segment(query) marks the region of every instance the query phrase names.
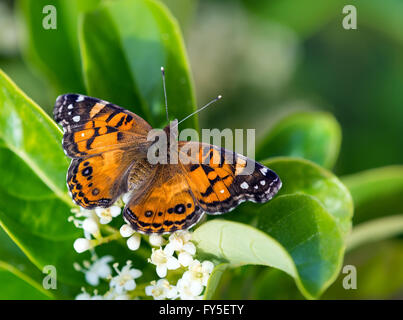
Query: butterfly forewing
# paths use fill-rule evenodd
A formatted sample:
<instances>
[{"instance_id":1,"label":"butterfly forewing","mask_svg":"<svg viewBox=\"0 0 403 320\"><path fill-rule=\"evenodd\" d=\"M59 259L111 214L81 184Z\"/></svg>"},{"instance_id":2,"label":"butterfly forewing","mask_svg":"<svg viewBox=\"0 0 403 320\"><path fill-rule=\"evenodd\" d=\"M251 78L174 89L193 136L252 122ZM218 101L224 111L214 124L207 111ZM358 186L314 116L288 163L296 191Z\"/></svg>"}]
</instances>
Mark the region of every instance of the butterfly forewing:
<instances>
[{"instance_id":1,"label":"butterfly forewing","mask_svg":"<svg viewBox=\"0 0 403 320\"><path fill-rule=\"evenodd\" d=\"M63 147L67 155L72 158L78 158L101 153L115 149L123 149L139 147L142 144L146 144L146 138L151 126L145 121L133 113L113 104L95 98L74 94L67 94L58 97L54 109L54 114L55 120L61 124L64 130Z\"/></svg>"}]
</instances>

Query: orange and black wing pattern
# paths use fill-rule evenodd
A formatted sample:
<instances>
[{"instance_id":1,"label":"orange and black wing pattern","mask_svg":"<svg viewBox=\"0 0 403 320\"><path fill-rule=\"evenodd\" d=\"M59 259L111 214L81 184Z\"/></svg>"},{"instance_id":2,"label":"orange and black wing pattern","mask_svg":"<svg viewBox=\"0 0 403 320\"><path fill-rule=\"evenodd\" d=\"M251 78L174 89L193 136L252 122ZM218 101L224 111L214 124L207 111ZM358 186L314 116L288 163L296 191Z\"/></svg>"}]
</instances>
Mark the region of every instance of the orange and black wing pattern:
<instances>
[{"instance_id":1,"label":"orange and black wing pattern","mask_svg":"<svg viewBox=\"0 0 403 320\"><path fill-rule=\"evenodd\" d=\"M178 165L161 165L156 171L154 178L150 180L148 187L140 194L134 195L124 209L124 217L136 231L147 234L152 233L171 233L177 230L188 229L194 225L200 220L204 213L194 196L185 178L181 173Z\"/></svg>"},{"instance_id":2,"label":"orange and black wing pattern","mask_svg":"<svg viewBox=\"0 0 403 320\"><path fill-rule=\"evenodd\" d=\"M68 188L75 203L85 208L90 209L96 207L110 207L120 195L128 190L130 169L145 156L141 152L145 152L147 143L147 135L152 126L135 114L120 107L99 99L77 94L67 94L58 97L54 109L54 119L62 125L64 131L63 142L63 148L67 156L73 159L68 170L67 179Z\"/></svg>"},{"instance_id":3,"label":"orange and black wing pattern","mask_svg":"<svg viewBox=\"0 0 403 320\"><path fill-rule=\"evenodd\" d=\"M190 164L182 165L186 179L200 207L208 214L221 214L230 211L244 201L249 201L261 203L271 200L281 187L281 181L276 173L261 164L239 154L212 145L189 141L191 142L179 142L180 151L182 145L192 144L197 153L192 157L197 157L197 161L193 160Z\"/></svg>"},{"instance_id":4,"label":"orange and black wing pattern","mask_svg":"<svg viewBox=\"0 0 403 320\"><path fill-rule=\"evenodd\" d=\"M77 94L66 94L58 97L54 108L54 118L64 128L63 144L63 148L67 156L74 158L80 158L101 153L115 149L122 149L133 148L146 142L148 132L151 130L151 126L144 120L135 114L118 106L99 99Z\"/></svg>"},{"instance_id":5,"label":"orange and black wing pattern","mask_svg":"<svg viewBox=\"0 0 403 320\"><path fill-rule=\"evenodd\" d=\"M281 187L281 182L278 176L270 169L252 160L230 151L210 145L196 142L179 142L179 148L188 143L195 144L197 151L192 162L187 164L183 163L157 166L155 175L143 192L133 196L124 209L124 217L136 231L144 233L169 233L179 230L188 229L197 223L205 213L210 214L222 214L230 211L244 201L263 202L269 201L278 191ZM247 175L245 170L252 170Z\"/></svg>"}]
</instances>

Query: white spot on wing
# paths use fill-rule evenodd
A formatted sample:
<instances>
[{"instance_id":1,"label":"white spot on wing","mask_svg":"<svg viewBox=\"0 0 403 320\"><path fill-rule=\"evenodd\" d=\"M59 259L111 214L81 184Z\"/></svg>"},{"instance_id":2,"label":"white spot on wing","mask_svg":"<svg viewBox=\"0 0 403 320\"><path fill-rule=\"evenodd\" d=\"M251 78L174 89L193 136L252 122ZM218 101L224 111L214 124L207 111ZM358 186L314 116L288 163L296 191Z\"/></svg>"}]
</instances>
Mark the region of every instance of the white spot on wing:
<instances>
[{"instance_id":1,"label":"white spot on wing","mask_svg":"<svg viewBox=\"0 0 403 320\"><path fill-rule=\"evenodd\" d=\"M243 189L248 189L249 185L245 182L244 182L239 186Z\"/></svg>"},{"instance_id":2,"label":"white spot on wing","mask_svg":"<svg viewBox=\"0 0 403 320\"><path fill-rule=\"evenodd\" d=\"M84 96L81 95L80 94L76 100L76 102L79 102L84 100Z\"/></svg>"},{"instance_id":3,"label":"white spot on wing","mask_svg":"<svg viewBox=\"0 0 403 320\"><path fill-rule=\"evenodd\" d=\"M223 189L219 191L221 192L219 193L224 193L224 189Z\"/></svg>"},{"instance_id":4,"label":"white spot on wing","mask_svg":"<svg viewBox=\"0 0 403 320\"><path fill-rule=\"evenodd\" d=\"M266 183L266 181L265 180L262 180L261 179L260 184L264 186Z\"/></svg>"},{"instance_id":5,"label":"white spot on wing","mask_svg":"<svg viewBox=\"0 0 403 320\"><path fill-rule=\"evenodd\" d=\"M73 109L73 105L71 104L66 108L71 109Z\"/></svg>"},{"instance_id":6,"label":"white spot on wing","mask_svg":"<svg viewBox=\"0 0 403 320\"><path fill-rule=\"evenodd\" d=\"M71 119L75 122L79 122L80 120L80 116L75 116Z\"/></svg>"},{"instance_id":7,"label":"white spot on wing","mask_svg":"<svg viewBox=\"0 0 403 320\"><path fill-rule=\"evenodd\" d=\"M267 175L265 174L269 171L268 170L267 168L261 168L260 170L263 175Z\"/></svg>"}]
</instances>

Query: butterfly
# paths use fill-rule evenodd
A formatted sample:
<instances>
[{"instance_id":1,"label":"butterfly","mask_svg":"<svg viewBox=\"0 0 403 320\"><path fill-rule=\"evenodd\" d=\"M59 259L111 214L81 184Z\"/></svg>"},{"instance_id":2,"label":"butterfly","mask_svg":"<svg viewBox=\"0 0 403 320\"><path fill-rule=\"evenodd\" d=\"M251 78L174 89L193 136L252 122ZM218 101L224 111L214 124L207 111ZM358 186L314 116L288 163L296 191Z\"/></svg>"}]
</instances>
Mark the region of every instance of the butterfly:
<instances>
[{"instance_id":1,"label":"butterfly","mask_svg":"<svg viewBox=\"0 0 403 320\"><path fill-rule=\"evenodd\" d=\"M269 201L281 187L281 181L277 174L261 164L234 152L209 144L191 141L178 141L179 151L184 147L192 147L196 152L191 162L187 164L180 161L175 164L151 164L147 157L148 148L154 143L146 139L152 127L143 119L134 113L103 100L78 94L67 94L57 97L54 109L54 118L63 128L64 132L62 144L65 154L72 159L67 174L67 185L74 202L85 209L100 207L106 208L112 206L116 200L124 194L130 194L123 211L124 219L138 232L148 234L154 233L163 234L191 228L206 214L214 215L229 212L243 202L248 201L263 203ZM253 165L253 173L246 175L241 173L249 165ZM170 136L171 130L169 124L164 130Z\"/></svg>"}]
</instances>

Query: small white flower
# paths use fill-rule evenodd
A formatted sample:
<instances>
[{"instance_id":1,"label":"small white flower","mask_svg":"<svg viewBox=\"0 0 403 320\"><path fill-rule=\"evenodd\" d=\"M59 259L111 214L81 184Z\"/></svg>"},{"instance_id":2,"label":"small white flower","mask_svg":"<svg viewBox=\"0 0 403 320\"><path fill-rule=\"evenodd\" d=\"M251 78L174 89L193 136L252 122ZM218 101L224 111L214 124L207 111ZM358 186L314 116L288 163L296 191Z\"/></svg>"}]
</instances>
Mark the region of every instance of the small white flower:
<instances>
[{"instance_id":1,"label":"small white flower","mask_svg":"<svg viewBox=\"0 0 403 320\"><path fill-rule=\"evenodd\" d=\"M203 290L203 286L198 282L190 281L186 279L182 278L180 279L179 279L176 286L178 291L179 296L181 300L198 300L202 298L201 294Z\"/></svg>"},{"instance_id":2,"label":"small white flower","mask_svg":"<svg viewBox=\"0 0 403 320\"><path fill-rule=\"evenodd\" d=\"M82 222L82 227L84 230L85 231L93 235L97 235L99 232L99 228L97 222L91 217L87 218Z\"/></svg>"},{"instance_id":3,"label":"small white flower","mask_svg":"<svg viewBox=\"0 0 403 320\"><path fill-rule=\"evenodd\" d=\"M95 286L99 285L100 279L104 279L108 278L111 274L112 272L111 267L107 264L112 261L114 259L110 256L105 256L97 260L90 266L87 271L85 271L85 276L86 280L90 285Z\"/></svg>"},{"instance_id":4,"label":"small white flower","mask_svg":"<svg viewBox=\"0 0 403 320\"><path fill-rule=\"evenodd\" d=\"M103 224L107 224L112 221L112 218L117 217L121 212L121 208L117 206L112 206L108 208L95 208L95 212L96 214L100 219L100 223Z\"/></svg>"},{"instance_id":5,"label":"small white flower","mask_svg":"<svg viewBox=\"0 0 403 320\"><path fill-rule=\"evenodd\" d=\"M192 263L193 259L192 255L187 252L184 251L184 252L179 253L178 258L179 263L183 266L186 267L187 267Z\"/></svg>"},{"instance_id":6,"label":"small white flower","mask_svg":"<svg viewBox=\"0 0 403 320\"><path fill-rule=\"evenodd\" d=\"M184 273L182 277L182 278L191 282L197 282L204 286L206 286L211 273L212 272L214 268L214 264L213 263L209 261L205 261L201 264L199 260L194 260L190 263L189 268L189 270Z\"/></svg>"},{"instance_id":7,"label":"small white flower","mask_svg":"<svg viewBox=\"0 0 403 320\"><path fill-rule=\"evenodd\" d=\"M133 235L127 240L127 245L129 249L133 251L137 250L140 246L141 241L141 237L140 234L137 233Z\"/></svg>"},{"instance_id":8,"label":"small white flower","mask_svg":"<svg viewBox=\"0 0 403 320\"><path fill-rule=\"evenodd\" d=\"M81 207L77 208L75 208L71 209L71 211L77 219L78 218L84 217L86 218L91 217L93 213L93 210L88 210Z\"/></svg>"},{"instance_id":9,"label":"small white flower","mask_svg":"<svg viewBox=\"0 0 403 320\"><path fill-rule=\"evenodd\" d=\"M73 245L74 248L76 252L81 253L85 251L86 251L91 248L91 245L90 240L83 238L80 238L76 239Z\"/></svg>"},{"instance_id":10,"label":"small white flower","mask_svg":"<svg viewBox=\"0 0 403 320\"><path fill-rule=\"evenodd\" d=\"M122 236L123 237L129 237L135 232L129 224L125 224L123 225L122 225L120 229L120 233Z\"/></svg>"},{"instance_id":11,"label":"small white flower","mask_svg":"<svg viewBox=\"0 0 403 320\"><path fill-rule=\"evenodd\" d=\"M131 263L129 260L126 265L125 265L120 272L117 268L118 264L114 264L114 267L118 275L112 278L110 282L110 287L115 290L116 294L119 295L123 294L125 291L129 291L134 290L136 286L135 279L139 278L142 274L141 270L131 268Z\"/></svg>"},{"instance_id":12,"label":"small white flower","mask_svg":"<svg viewBox=\"0 0 403 320\"><path fill-rule=\"evenodd\" d=\"M169 238L169 242L167 246L169 246L172 250L177 251L183 251L186 244L190 244L190 247L195 246L190 242L191 238L191 234L189 231L183 230L179 230L172 234Z\"/></svg>"},{"instance_id":13,"label":"small white flower","mask_svg":"<svg viewBox=\"0 0 403 320\"><path fill-rule=\"evenodd\" d=\"M167 274L167 270L174 270L180 267L180 265L177 259L178 258L173 257L173 251L169 248L165 247L163 251L161 248L157 249L152 249L151 259L148 261L155 265L156 265L156 271L158 275L160 278L164 278Z\"/></svg>"},{"instance_id":14,"label":"small white flower","mask_svg":"<svg viewBox=\"0 0 403 320\"><path fill-rule=\"evenodd\" d=\"M110 290L104 295L104 299L107 300L129 300L130 298L127 294L123 293L124 294L117 294L116 291L112 290Z\"/></svg>"},{"instance_id":15,"label":"small white flower","mask_svg":"<svg viewBox=\"0 0 403 320\"><path fill-rule=\"evenodd\" d=\"M175 299L177 296L177 290L175 286L170 285L168 281L165 279L161 279L156 282L157 281L152 281L150 286L147 286L145 289L146 295L151 296L156 300L171 299Z\"/></svg>"},{"instance_id":16,"label":"small white flower","mask_svg":"<svg viewBox=\"0 0 403 320\"><path fill-rule=\"evenodd\" d=\"M75 298L75 300L91 300L91 295L86 292L85 292L78 294Z\"/></svg>"},{"instance_id":17,"label":"small white flower","mask_svg":"<svg viewBox=\"0 0 403 320\"><path fill-rule=\"evenodd\" d=\"M152 246L160 247L164 242L165 241L163 237L161 235L155 234L151 234L149 237L149 241Z\"/></svg>"}]
</instances>

